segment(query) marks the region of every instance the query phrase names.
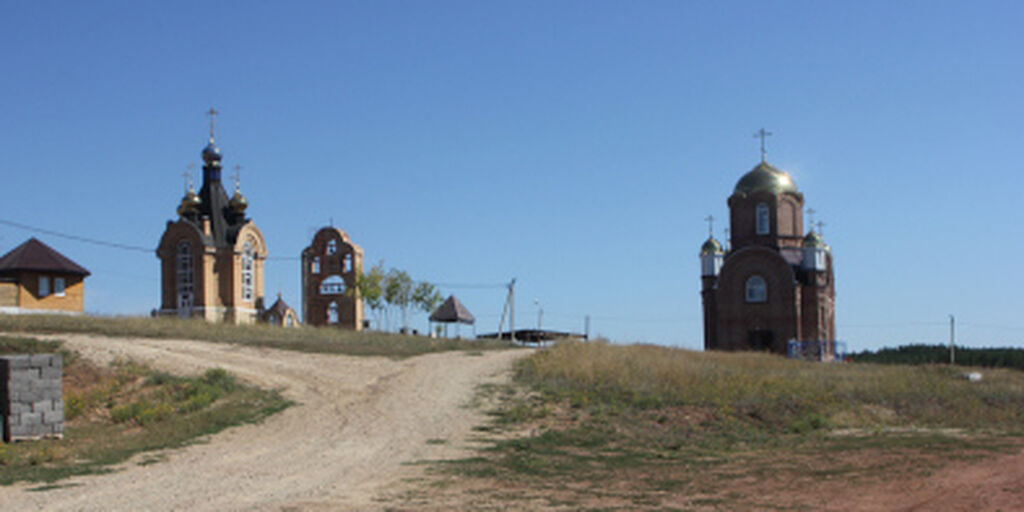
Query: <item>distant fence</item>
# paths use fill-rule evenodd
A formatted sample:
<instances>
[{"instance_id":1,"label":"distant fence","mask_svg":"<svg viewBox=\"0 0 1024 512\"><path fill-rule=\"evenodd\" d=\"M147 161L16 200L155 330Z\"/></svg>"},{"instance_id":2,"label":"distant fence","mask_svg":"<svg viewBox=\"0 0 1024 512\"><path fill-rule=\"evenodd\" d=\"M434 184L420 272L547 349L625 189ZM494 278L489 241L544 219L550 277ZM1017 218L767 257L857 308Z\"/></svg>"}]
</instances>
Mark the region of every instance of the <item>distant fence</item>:
<instances>
[{"instance_id":1,"label":"distant fence","mask_svg":"<svg viewBox=\"0 0 1024 512\"><path fill-rule=\"evenodd\" d=\"M845 342L839 341L798 341L792 340L788 343L787 350L787 357L791 359L799 359L811 361L845 361L847 356L847 347Z\"/></svg>"}]
</instances>

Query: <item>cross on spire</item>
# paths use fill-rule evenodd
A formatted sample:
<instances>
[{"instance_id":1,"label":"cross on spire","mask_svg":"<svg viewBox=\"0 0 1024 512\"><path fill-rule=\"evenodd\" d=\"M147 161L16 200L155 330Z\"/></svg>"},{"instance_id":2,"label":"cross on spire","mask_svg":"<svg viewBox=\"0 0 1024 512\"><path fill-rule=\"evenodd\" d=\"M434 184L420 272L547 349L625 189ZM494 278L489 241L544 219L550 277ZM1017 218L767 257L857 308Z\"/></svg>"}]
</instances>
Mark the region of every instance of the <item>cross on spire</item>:
<instances>
[{"instance_id":1,"label":"cross on spire","mask_svg":"<svg viewBox=\"0 0 1024 512\"><path fill-rule=\"evenodd\" d=\"M814 217L815 213L818 213L813 208L809 208L805 211L808 215L809 219L809 223L811 226L811 230L813 231L815 224Z\"/></svg>"},{"instance_id":2,"label":"cross on spire","mask_svg":"<svg viewBox=\"0 0 1024 512\"><path fill-rule=\"evenodd\" d=\"M754 134L754 138L761 138L761 144L760 148L761 152L761 160L763 164L766 160L766 137L771 136L772 132L767 131L762 127L759 131Z\"/></svg>"},{"instance_id":3,"label":"cross on spire","mask_svg":"<svg viewBox=\"0 0 1024 512\"><path fill-rule=\"evenodd\" d=\"M827 224L823 223L825 222L819 221L816 224L816 225L818 229L818 235L822 237L824 237L823 230L823 226Z\"/></svg>"},{"instance_id":4,"label":"cross on spire","mask_svg":"<svg viewBox=\"0 0 1024 512\"><path fill-rule=\"evenodd\" d=\"M210 131L210 140L211 144L214 140L215 126L215 119L218 114L219 116L219 112L212 107L206 113L209 119Z\"/></svg>"},{"instance_id":5,"label":"cross on spire","mask_svg":"<svg viewBox=\"0 0 1024 512\"><path fill-rule=\"evenodd\" d=\"M193 191L193 176L192 176L195 165L194 163L189 163L187 166L187 170L183 172L182 176L183 176L185 183L185 190L186 194Z\"/></svg>"},{"instance_id":6,"label":"cross on spire","mask_svg":"<svg viewBox=\"0 0 1024 512\"><path fill-rule=\"evenodd\" d=\"M713 215L709 215L704 219L709 225L709 237L713 237L713 223L714 219Z\"/></svg>"},{"instance_id":7,"label":"cross on spire","mask_svg":"<svg viewBox=\"0 0 1024 512\"><path fill-rule=\"evenodd\" d=\"M243 167L237 164L234 167L235 173L234 171L233 177L235 184L235 190L236 192L240 191L240 171Z\"/></svg>"}]
</instances>

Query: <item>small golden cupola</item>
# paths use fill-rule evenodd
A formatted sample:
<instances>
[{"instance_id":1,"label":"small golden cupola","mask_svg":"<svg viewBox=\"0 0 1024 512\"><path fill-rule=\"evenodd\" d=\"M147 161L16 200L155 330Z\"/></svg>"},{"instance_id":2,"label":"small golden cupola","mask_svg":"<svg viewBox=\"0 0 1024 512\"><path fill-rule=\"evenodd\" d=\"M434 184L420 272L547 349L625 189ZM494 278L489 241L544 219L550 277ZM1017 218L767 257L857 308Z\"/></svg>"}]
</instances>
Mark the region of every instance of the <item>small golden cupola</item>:
<instances>
[{"instance_id":1,"label":"small golden cupola","mask_svg":"<svg viewBox=\"0 0 1024 512\"><path fill-rule=\"evenodd\" d=\"M189 167L189 171L185 173L186 183L186 193L182 199L177 211L180 216L184 216L197 213L202 202L200 197L194 190L193 180L192 178L191 171L194 166L190 163Z\"/></svg>"},{"instance_id":2,"label":"small golden cupola","mask_svg":"<svg viewBox=\"0 0 1024 512\"><path fill-rule=\"evenodd\" d=\"M236 213L243 215L248 205L246 198L240 191L240 175L241 165L235 165L235 172L234 176L235 182L235 191L229 202L229 207Z\"/></svg>"}]
</instances>

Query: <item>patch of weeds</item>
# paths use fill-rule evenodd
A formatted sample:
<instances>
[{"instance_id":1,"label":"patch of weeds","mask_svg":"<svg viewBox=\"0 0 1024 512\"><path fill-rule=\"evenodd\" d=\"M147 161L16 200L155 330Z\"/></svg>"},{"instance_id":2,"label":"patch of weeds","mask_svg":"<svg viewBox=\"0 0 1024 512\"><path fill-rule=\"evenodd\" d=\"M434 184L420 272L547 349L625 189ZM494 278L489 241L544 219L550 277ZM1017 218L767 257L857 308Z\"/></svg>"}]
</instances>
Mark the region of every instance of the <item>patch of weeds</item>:
<instances>
[{"instance_id":1,"label":"patch of weeds","mask_svg":"<svg viewBox=\"0 0 1024 512\"><path fill-rule=\"evenodd\" d=\"M427 439L426 444L431 445L440 445L447 444L448 441L446 439L434 438L430 438L432 439Z\"/></svg>"},{"instance_id":2,"label":"patch of weeds","mask_svg":"<svg viewBox=\"0 0 1024 512\"><path fill-rule=\"evenodd\" d=\"M82 360L65 372L66 410L70 402L73 415L66 419L64 439L19 442L0 446L0 486L19 481L53 482L75 475L104 473L138 453L178 447L202 441L209 435L238 424L256 422L291 405L279 392L238 385L232 376L221 370L212 370L198 378L183 378L153 372L145 367L129 361L122 361L107 369L96 367ZM164 461L164 454L156 454L141 460L140 466ZM202 408L189 400L202 395Z\"/></svg>"}]
</instances>

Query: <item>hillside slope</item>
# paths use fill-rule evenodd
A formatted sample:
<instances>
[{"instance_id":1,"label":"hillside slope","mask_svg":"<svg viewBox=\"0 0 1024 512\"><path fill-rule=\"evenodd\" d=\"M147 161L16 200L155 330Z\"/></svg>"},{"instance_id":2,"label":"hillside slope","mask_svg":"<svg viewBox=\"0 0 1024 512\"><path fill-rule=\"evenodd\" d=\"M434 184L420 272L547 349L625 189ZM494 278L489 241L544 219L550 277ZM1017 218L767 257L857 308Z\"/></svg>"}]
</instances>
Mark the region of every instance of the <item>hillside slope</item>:
<instances>
[{"instance_id":1,"label":"hillside slope","mask_svg":"<svg viewBox=\"0 0 1024 512\"><path fill-rule=\"evenodd\" d=\"M284 395L298 404L258 425L239 426L212 437L205 443L167 452L166 461L145 466L130 462L112 474L74 478L44 492L30 492L30 483L0 489L0 503L5 509L60 510L258 510L305 509L364 510L381 507L380 494L393 494L422 472L416 461L464 457L471 453L466 441L473 426L484 422L480 411L465 406L472 400L477 384L503 378L512 361L526 351L450 352L426 355L398 361L377 357L358 357L292 352L195 341L115 338L73 335L58 337L88 358L101 363L125 356L169 372L189 374L218 366L255 385L281 389Z\"/></svg>"}]
</instances>

